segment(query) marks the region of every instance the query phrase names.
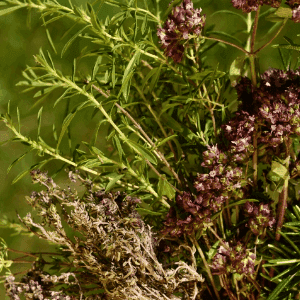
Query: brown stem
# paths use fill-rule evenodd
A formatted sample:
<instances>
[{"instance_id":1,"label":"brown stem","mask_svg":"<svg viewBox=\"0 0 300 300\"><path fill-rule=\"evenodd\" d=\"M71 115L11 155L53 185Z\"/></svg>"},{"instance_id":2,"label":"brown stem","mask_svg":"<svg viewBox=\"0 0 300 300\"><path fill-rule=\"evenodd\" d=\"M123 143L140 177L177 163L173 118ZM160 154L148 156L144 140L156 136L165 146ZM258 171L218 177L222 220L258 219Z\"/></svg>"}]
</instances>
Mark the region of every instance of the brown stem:
<instances>
[{"instance_id":1,"label":"brown stem","mask_svg":"<svg viewBox=\"0 0 300 300\"><path fill-rule=\"evenodd\" d=\"M254 47L255 41L258 25L259 12L260 12L261 5L259 5L255 15L255 17L253 25L253 29L251 39L251 45L250 50L252 54L254 51Z\"/></svg>"},{"instance_id":2,"label":"brown stem","mask_svg":"<svg viewBox=\"0 0 300 300\"><path fill-rule=\"evenodd\" d=\"M261 291L260 287L256 281L257 280L253 280L250 275L249 277L248 275L247 279L252 283L259 293L260 295Z\"/></svg>"},{"instance_id":3,"label":"brown stem","mask_svg":"<svg viewBox=\"0 0 300 300\"><path fill-rule=\"evenodd\" d=\"M257 140L257 136L258 126L256 123L255 126L253 137L253 145L254 149L253 158L253 171L254 169L253 178L253 187L255 188L257 185L258 167L258 157Z\"/></svg>"},{"instance_id":4,"label":"brown stem","mask_svg":"<svg viewBox=\"0 0 300 300\"><path fill-rule=\"evenodd\" d=\"M284 220L285 211L287 206L288 192L288 184L289 178L285 178L284 181L284 185L282 190L279 196L278 210L277 213L277 225L275 238L278 242L280 238L280 231L282 227ZM290 152L291 138L287 137L285 141L286 149L286 166L287 170L289 169L290 157Z\"/></svg>"},{"instance_id":5,"label":"brown stem","mask_svg":"<svg viewBox=\"0 0 300 300\"><path fill-rule=\"evenodd\" d=\"M23 254L27 256L30 256L36 258L38 257L38 255L34 255L34 254L22 251L9 248L6 248L8 251L16 253Z\"/></svg>"},{"instance_id":6,"label":"brown stem","mask_svg":"<svg viewBox=\"0 0 300 300\"><path fill-rule=\"evenodd\" d=\"M256 54L266 47L270 44L271 44L274 39L278 36L284 27L288 19L287 17L283 22L277 33L275 34L273 38L271 38L271 40L257 50L252 54Z\"/></svg>"},{"instance_id":7,"label":"brown stem","mask_svg":"<svg viewBox=\"0 0 300 300\"><path fill-rule=\"evenodd\" d=\"M229 42L225 41L224 40L212 37L209 37L203 36L204 39L217 41L221 42L225 44L227 44L238 49L248 55L250 53L247 51L243 48L239 46Z\"/></svg>"}]
</instances>

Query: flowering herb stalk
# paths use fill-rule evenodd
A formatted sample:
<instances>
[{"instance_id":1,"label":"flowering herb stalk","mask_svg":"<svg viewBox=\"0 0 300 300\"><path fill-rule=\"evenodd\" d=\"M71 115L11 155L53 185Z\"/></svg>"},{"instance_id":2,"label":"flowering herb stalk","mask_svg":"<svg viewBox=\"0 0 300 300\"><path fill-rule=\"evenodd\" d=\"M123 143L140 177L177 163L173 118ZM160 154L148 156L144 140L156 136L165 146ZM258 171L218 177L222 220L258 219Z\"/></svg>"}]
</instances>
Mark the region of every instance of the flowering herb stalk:
<instances>
[{"instance_id":1,"label":"flowering herb stalk","mask_svg":"<svg viewBox=\"0 0 300 300\"><path fill-rule=\"evenodd\" d=\"M14 135L14 140L22 142L45 158L17 176L14 183L30 172L34 184L38 183L46 189L25 198L36 212L38 221L29 212L25 217L17 216L24 227L10 223L3 218L1 226L14 227L20 232L33 235L57 246L56 252L33 253L11 248L1 239L1 265L6 293L10 299L144 299L206 299L251 300L300 299L299 255L300 213L298 192L300 169L298 148L300 132L300 66L284 65L284 70L270 68L259 74L258 56L277 39L285 25L296 26L300 19L300 1L231 0L232 8L240 10L239 16L247 23L246 38L242 46L215 36L221 33L205 28L210 16L190 0L175 0L170 3L163 15L161 9L162 1L145 2L104 0L101 4L120 8L119 14L102 22L97 16L96 1L85 9L70 3L70 8L55 1L29 1L3 0L0 16L22 8L35 9L41 12L45 27L66 16L82 27L63 47L61 55L66 53L76 38L87 39L99 48L86 47L74 61L71 75L56 68L57 63L48 50L47 57L42 50L35 56L36 66L27 68L23 73L26 79L18 84L38 90L37 95L61 91L59 98L53 97L55 108L63 99L77 99L64 119L59 137L54 133L54 141L41 138L42 106L38 113L38 139L34 140L22 134L19 110L17 129L9 111L0 118ZM90 141L83 140L81 145L69 146L71 155L67 155L62 142L78 112L89 107L93 108L92 117L97 117L98 124ZM208 66L204 55L221 42L243 54L233 61L229 71ZM80 182L85 189L82 195L75 189L62 189L42 168L55 159L62 163L61 170L66 169L73 184ZM257 40L260 30L260 19L264 14L268 20L281 23L276 32L258 49ZM107 123L110 129L106 134L107 149L99 147L98 131L102 123ZM83 76L80 68L85 57L94 57L91 74ZM12 274L11 265L23 262L33 266L23 274ZM299 51L300 47L286 37L290 45L272 45L279 48ZM11 260L10 253L17 253L23 256ZM49 43L57 52L48 30ZM25 156L25 154L13 162L9 169Z\"/></svg>"}]
</instances>

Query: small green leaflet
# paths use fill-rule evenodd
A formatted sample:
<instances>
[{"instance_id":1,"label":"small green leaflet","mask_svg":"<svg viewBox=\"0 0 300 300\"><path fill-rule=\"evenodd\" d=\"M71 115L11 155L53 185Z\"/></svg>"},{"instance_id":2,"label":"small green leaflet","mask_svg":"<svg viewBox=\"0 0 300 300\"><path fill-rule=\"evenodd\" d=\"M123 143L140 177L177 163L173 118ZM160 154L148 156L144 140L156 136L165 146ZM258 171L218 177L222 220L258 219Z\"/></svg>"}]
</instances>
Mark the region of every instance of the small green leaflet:
<instances>
[{"instance_id":1,"label":"small green leaflet","mask_svg":"<svg viewBox=\"0 0 300 300\"><path fill-rule=\"evenodd\" d=\"M268 174L267 176L273 181L277 182L278 181L281 179L285 180L290 178L289 174L288 169L283 165L280 163L276 161L272 161L271 170Z\"/></svg>"},{"instance_id":2,"label":"small green leaflet","mask_svg":"<svg viewBox=\"0 0 300 300\"><path fill-rule=\"evenodd\" d=\"M122 175L118 175L111 180L107 185L105 189L105 193L106 192L110 191L121 178L125 176L125 174L120 174Z\"/></svg>"},{"instance_id":3,"label":"small green leaflet","mask_svg":"<svg viewBox=\"0 0 300 300\"><path fill-rule=\"evenodd\" d=\"M157 165L157 160L153 153L138 143L131 140L126 140L126 143L139 154L142 158L146 159L152 163L153 164Z\"/></svg>"},{"instance_id":4,"label":"small green leaflet","mask_svg":"<svg viewBox=\"0 0 300 300\"><path fill-rule=\"evenodd\" d=\"M164 195L168 197L169 199L173 199L175 195L175 191L169 184L167 180L165 175L161 175L163 176L159 178L158 187L158 193L159 197L163 197L161 196Z\"/></svg>"}]
</instances>

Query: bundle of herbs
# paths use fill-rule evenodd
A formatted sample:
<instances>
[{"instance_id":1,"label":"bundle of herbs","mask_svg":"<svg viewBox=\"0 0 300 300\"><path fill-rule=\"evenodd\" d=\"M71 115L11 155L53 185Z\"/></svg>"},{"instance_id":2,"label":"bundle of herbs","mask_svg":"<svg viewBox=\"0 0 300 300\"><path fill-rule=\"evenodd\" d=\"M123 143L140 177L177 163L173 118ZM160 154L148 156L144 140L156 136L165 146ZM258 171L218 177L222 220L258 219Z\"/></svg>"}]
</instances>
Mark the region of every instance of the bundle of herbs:
<instances>
[{"instance_id":1,"label":"bundle of herbs","mask_svg":"<svg viewBox=\"0 0 300 300\"><path fill-rule=\"evenodd\" d=\"M300 1L231 0L232 10L222 11L223 15L236 15L247 24L242 46L227 40L238 40L229 35L206 27L207 15L190 0L173 0L165 11L160 10L164 1L105 0L88 3L86 9L76 6L69 0L69 6L64 6L56 1L4 0L1 4L0 16L24 8L40 11L53 52L58 53L48 28L52 23L66 16L80 28L61 49L62 57L77 39L85 39L98 48L84 47L74 61L71 75L57 68L49 51L35 55L36 66L28 67L23 73L26 80L18 83L28 91L37 90L35 97L43 96L54 103L54 107L68 101L68 112L62 124L59 137L54 126L52 146L41 137L43 106L38 111L38 135L36 140L21 134L20 113L17 109L18 126L13 123L9 105L7 113L1 115L1 120L13 133L13 140L27 145L30 150L14 161L9 170L32 149L45 158L19 174L13 183L30 173L33 183L39 183L44 189L25 198L36 215L17 216L24 228L15 227L18 233L30 233L57 247L55 252L26 252L21 249L11 249L1 238L1 258L2 282L10 299L146 299L291 300L300 298L300 229L299 184L300 168L298 147L300 136L300 77L299 60L292 66L292 51L300 51L300 46L286 37L287 44L273 45L285 25L300 22ZM83 109L91 109L91 117L99 119L92 138L73 147L70 132L72 119L84 123L76 116ZM207 64L205 54L220 44L237 49L242 53L232 63L226 73ZM283 70L271 68L259 74L259 53L269 45L278 48L280 54L289 49L291 55L287 61L282 56ZM261 16L274 23L259 49L256 40ZM13 252L22 254L31 266L22 274L13 274L9 268L22 260L9 258ZM77 183L77 188L62 189L52 178L63 170L67 171L70 182ZM120 8L119 13L102 21L97 16L103 5ZM108 125L106 142L111 151L99 147L99 128L104 123ZM81 75L80 66L86 57L93 58L93 67L89 75ZM61 161L61 168L51 177L44 169L55 160ZM66 154L61 144L68 132L70 155ZM2 226L10 227L9 221L2 221ZM215 35L228 37L224 41ZM80 183L85 192L79 192ZM69 36L72 28L63 35Z\"/></svg>"}]
</instances>

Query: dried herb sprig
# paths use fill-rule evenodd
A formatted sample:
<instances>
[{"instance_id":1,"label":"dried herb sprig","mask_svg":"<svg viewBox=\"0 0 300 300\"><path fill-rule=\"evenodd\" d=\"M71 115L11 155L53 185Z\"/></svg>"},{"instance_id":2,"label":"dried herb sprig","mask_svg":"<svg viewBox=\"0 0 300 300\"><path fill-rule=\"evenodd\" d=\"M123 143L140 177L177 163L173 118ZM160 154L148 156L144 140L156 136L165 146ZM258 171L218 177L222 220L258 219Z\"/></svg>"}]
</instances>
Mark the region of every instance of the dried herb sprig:
<instances>
[{"instance_id":1,"label":"dried herb sprig","mask_svg":"<svg viewBox=\"0 0 300 300\"><path fill-rule=\"evenodd\" d=\"M33 192L31 197L27 197L28 202L33 206L41 218L40 222L34 221L29 212L25 218L19 217L23 224L37 236L50 242L59 245L68 256L69 266L72 272L63 272L52 274L43 270L46 264L42 258L38 267L27 273L18 284L11 275L6 281L6 288L11 299L18 299L19 295L23 293L28 297L32 295L34 299L108 299L163 299L183 299L174 295L178 291L190 299L195 299L204 279L197 272L195 259L191 259L193 264L189 265L183 261L174 262L175 268L164 268L157 258L157 249L159 242L157 234L153 233L150 226L145 224L135 209L140 200L120 192L112 193L106 193L102 190L95 190L92 180L84 179L77 173L69 173L70 178L74 183L79 179L86 188L84 195L79 197L77 191L70 188L62 189L44 172L34 169L31 173L33 182L45 186L47 191ZM63 283L68 283L68 278L71 274L74 278L71 285L64 289L64 293L53 290ZM93 290L98 290L98 296L85 296L91 284L95 285ZM63 220L67 223L69 228L63 224Z\"/></svg>"}]
</instances>

